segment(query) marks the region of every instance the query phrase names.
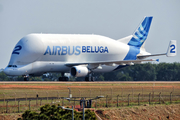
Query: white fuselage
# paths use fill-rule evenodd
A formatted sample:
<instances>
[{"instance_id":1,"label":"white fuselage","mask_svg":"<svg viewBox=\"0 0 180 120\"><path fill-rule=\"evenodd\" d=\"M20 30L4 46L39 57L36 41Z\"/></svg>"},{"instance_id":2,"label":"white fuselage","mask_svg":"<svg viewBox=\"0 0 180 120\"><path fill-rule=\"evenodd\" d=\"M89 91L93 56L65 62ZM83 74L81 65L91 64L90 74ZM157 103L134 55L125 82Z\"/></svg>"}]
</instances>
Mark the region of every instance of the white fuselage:
<instances>
[{"instance_id":1,"label":"white fuselage","mask_svg":"<svg viewBox=\"0 0 180 120\"><path fill-rule=\"evenodd\" d=\"M110 38L98 35L80 35L58 34L29 34L21 39L16 45L13 51L8 67L4 70L7 75L19 76L20 75L40 75L44 73L51 72L61 72L65 73L70 71L71 67L66 66L65 64L70 63L85 63L98 62L107 61L124 60L131 48L126 44L119 41L114 40ZM102 65L102 69L95 69L94 72L108 72L116 69L119 65L111 66Z\"/></svg>"}]
</instances>

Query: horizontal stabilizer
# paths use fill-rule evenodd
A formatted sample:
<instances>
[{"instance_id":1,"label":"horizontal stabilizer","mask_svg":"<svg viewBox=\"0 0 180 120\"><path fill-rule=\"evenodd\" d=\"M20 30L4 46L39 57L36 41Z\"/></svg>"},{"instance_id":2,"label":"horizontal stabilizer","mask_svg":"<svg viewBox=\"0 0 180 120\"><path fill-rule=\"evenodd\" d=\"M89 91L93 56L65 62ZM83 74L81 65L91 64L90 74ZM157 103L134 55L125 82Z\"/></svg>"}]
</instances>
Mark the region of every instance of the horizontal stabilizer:
<instances>
[{"instance_id":1,"label":"horizontal stabilizer","mask_svg":"<svg viewBox=\"0 0 180 120\"><path fill-rule=\"evenodd\" d=\"M166 57L176 56L177 51L176 40L171 40L168 47L167 53L158 54L146 55L139 55L138 54L137 59L144 59L148 57L159 56L164 55L168 56Z\"/></svg>"}]
</instances>

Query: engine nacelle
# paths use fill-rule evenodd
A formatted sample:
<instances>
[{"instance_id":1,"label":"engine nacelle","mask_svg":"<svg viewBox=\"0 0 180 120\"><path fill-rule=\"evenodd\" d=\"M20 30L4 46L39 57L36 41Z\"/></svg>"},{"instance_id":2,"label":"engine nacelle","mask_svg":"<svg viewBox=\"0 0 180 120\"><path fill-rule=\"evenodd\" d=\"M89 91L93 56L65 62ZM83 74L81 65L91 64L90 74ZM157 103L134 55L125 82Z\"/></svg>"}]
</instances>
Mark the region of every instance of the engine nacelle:
<instances>
[{"instance_id":1,"label":"engine nacelle","mask_svg":"<svg viewBox=\"0 0 180 120\"><path fill-rule=\"evenodd\" d=\"M88 68L83 66L76 66L72 67L70 72L72 76L77 77L82 77L86 76L89 72Z\"/></svg>"}]
</instances>

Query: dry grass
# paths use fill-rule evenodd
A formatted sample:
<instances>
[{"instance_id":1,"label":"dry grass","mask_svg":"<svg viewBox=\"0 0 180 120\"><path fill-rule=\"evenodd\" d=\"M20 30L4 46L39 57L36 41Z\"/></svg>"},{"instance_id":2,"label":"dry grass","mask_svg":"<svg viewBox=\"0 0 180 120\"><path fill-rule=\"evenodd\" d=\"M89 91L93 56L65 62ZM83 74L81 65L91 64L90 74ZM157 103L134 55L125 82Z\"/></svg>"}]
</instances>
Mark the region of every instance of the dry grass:
<instances>
[{"instance_id":1,"label":"dry grass","mask_svg":"<svg viewBox=\"0 0 180 120\"><path fill-rule=\"evenodd\" d=\"M97 110L98 115L104 120L138 120L164 120L168 119L175 120L179 120L180 118L180 106L179 104L177 105L159 105L147 106L129 107L117 108L105 109L101 109Z\"/></svg>"},{"instance_id":2,"label":"dry grass","mask_svg":"<svg viewBox=\"0 0 180 120\"><path fill-rule=\"evenodd\" d=\"M174 102L180 103L180 90L180 83L168 82L159 83L155 82L146 83L142 82L129 83L125 82L89 82L64 82L58 83L50 82L46 83L42 82L36 83L10 83L0 83L0 100L9 99L14 99L13 101L8 101L9 108L9 112L13 113L18 111L18 103L15 99L19 98L36 98L37 93L39 96L39 98L43 97L47 98L52 97L69 97L69 88L71 89L71 93L73 97L87 97L87 100L89 97L93 98L97 96L103 95L105 98L95 101L93 101L93 107L101 108L105 109L106 107L106 96L108 96L107 101L108 99L108 107L117 107L117 95L119 95L118 100L119 98L119 107L126 106L129 104L127 102L128 98L128 94L130 94L130 106L138 106L138 95L140 92L140 99L141 105L148 104L149 94L151 92L151 104L159 104L159 94L161 91L161 96L163 99L160 103L169 104L170 93L173 92L173 97L172 101ZM62 105L62 99L54 99L53 101L49 99L50 100L42 100L41 105L48 104L46 103L53 104L58 104ZM20 101L20 112L22 112L29 109L29 101ZM36 106L36 100L31 100L31 110L38 111L40 104L40 99L38 99L38 106ZM6 111L6 101L0 101L0 114L4 114ZM69 102L66 100L64 100L64 106L72 106L75 102ZM78 105L79 101L74 104ZM127 112L128 115L131 112Z\"/></svg>"}]
</instances>

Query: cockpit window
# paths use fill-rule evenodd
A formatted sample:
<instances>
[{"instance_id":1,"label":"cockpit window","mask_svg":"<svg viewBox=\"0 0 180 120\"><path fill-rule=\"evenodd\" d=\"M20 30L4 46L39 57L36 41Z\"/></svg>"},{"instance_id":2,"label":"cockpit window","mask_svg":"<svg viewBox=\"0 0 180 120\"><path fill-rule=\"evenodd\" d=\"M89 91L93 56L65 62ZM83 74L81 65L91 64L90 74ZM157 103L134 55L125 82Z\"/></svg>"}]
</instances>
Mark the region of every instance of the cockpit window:
<instances>
[{"instance_id":1,"label":"cockpit window","mask_svg":"<svg viewBox=\"0 0 180 120\"><path fill-rule=\"evenodd\" d=\"M12 67L17 68L17 66L15 65L8 65L8 67Z\"/></svg>"}]
</instances>

